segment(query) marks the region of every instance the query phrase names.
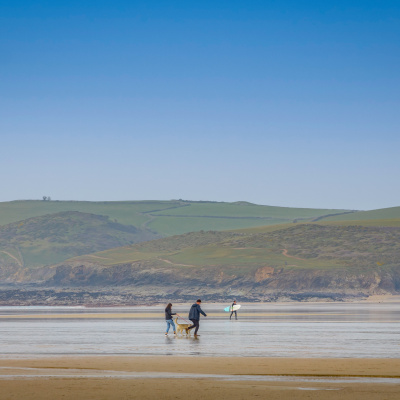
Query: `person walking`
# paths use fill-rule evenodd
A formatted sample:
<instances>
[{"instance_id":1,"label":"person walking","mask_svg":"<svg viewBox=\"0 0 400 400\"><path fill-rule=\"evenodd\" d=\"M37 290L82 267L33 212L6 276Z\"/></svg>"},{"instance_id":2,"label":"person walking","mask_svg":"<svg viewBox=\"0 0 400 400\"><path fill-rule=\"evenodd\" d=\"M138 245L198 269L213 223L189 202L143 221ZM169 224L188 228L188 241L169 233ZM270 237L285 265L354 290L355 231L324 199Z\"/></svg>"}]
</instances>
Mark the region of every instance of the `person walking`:
<instances>
[{"instance_id":1,"label":"person walking","mask_svg":"<svg viewBox=\"0 0 400 400\"><path fill-rule=\"evenodd\" d=\"M206 317L206 313L204 313L200 306L201 302L201 299L198 299L191 307L188 318L192 321L193 325L189 326L188 328L189 330L195 328L194 336L196 337L201 336L197 334L197 333L199 329L200 313L201 314Z\"/></svg>"},{"instance_id":2,"label":"person walking","mask_svg":"<svg viewBox=\"0 0 400 400\"><path fill-rule=\"evenodd\" d=\"M176 313L172 313L172 305L170 302L165 309L165 318L167 325L165 334L167 337L169 330L171 326L175 335L176 333L176 328L174 322L172 318L172 315L176 315Z\"/></svg>"},{"instance_id":3,"label":"person walking","mask_svg":"<svg viewBox=\"0 0 400 400\"><path fill-rule=\"evenodd\" d=\"M237 311L235 310L233 310L233 308L236 304L236 300L234 300L231 306L231 310L230 319L231 320L233 314L235 314L235 318L237 321Z\"/></svg>"}]
</instances>

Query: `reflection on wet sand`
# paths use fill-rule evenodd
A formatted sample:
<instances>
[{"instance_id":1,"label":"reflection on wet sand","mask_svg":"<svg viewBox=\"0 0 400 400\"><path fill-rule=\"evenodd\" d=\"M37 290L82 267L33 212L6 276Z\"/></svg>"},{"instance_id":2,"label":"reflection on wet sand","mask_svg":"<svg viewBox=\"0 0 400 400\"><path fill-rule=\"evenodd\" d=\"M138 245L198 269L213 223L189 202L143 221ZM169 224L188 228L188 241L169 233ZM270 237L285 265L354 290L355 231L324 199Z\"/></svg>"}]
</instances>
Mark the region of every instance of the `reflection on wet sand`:
<instances>
[{"instance_id":1,"label":"reflection on wet sand","mask_svg":"<svg viewBox=\"0 0 400 400\"><path fill-rule=\"evenodd\" d=\"M315 303L311 304L283 303L279 304L253 304L243 305L238 320L229 321L229 313L220 313L225 304L207 304L203 306L210 316L201 320L200 337L195 340L192 336L171 335L164 337L164 316L160 312L160 306L92 309L64 307L0 307L0 334L3 339L2 348L2 357L40 357L65 355L169 355L284 357L354 357L363 358L380 357L393 358L400 357L399 337L400 303L381 304L371 303ZM186 316L189 305L179 304L174 306L174 311Z\"/></svg>"}]
</instances>

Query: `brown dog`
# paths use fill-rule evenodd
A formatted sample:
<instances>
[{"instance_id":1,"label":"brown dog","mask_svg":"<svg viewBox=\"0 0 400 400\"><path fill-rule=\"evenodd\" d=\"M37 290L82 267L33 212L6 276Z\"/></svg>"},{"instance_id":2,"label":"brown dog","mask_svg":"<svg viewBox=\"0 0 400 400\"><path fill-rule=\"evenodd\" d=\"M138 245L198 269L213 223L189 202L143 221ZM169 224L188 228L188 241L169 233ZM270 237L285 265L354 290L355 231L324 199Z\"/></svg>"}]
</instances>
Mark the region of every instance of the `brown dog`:
<instances>
[{"instance_id":1,"label":"brown dog","mask_svg":"<svg viewBox=\"0 0 400 400\"><path fill-rule=\"evenodd\" d=\"M191 324L181 324L177 322L178 318L177 316L174 321L176 325L176 332L179 333L179 331L182 335L184 330L186 333L186 335L190 335L190 330L188 329L190 325Z\"/></svg>"}]
</instances>

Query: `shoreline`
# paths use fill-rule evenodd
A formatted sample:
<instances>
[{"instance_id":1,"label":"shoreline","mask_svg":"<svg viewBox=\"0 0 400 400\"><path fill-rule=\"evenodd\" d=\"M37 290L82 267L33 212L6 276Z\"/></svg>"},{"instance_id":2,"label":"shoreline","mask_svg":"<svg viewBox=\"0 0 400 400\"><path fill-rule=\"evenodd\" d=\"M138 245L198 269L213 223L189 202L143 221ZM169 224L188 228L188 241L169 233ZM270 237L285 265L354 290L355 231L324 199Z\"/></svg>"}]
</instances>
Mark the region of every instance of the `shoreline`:
<instances>
[{"instance_id":1,"label":"shoreline","mask_svg":"<svg viewBox=\"0 0 400 400\"><path fill-rule=\"evenodd\" d=\"M391 304L400 303L400 295L373 295L360 299L347 299L335 301L334 300L306 301L264 301L240 302L241 305L246 306L268 305L273 306L313 305L324 304L377 304ZM67 303L54 305L48 304L21 304L13 305L0 303L0 308L19 307L32 307L55 308L88 309L113 309L117 308L126 309L130 308L161 307L166 305L169 301L164 301L162 302L154 302L135 304L76 304L72 305ZM230 301L212 302L204 301L202 305L222 305L230 303ZM184 302L178 301L173 303L174 307L191 305L193 301ZM240 295L236 296L231 297L240 299Z\"/></svg>"}]
</instances>

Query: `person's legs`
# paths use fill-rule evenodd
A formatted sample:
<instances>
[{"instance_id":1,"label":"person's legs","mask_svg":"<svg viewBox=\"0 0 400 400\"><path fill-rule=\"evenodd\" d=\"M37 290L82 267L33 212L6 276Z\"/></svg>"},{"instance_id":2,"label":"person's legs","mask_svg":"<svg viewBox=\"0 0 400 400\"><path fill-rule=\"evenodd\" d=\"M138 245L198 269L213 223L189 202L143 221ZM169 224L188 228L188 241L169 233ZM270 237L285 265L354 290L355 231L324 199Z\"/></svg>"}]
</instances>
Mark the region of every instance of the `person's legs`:
<instances>
[{"instance_id":1,"label":"person's legs","mask_svg":"<svg viewBox=\"0 0 400 400\"><path fill-rule=\"evenodd\" d=\"M196 324L196 328L194 334L195 335L197 335L197 333L199 329L199 320L195 320Z\"/></svg>"},{"instance_id":2,"label":"person's legs","mask_svg":"<svg viewBox=\"0 0 400 400\"><path fill-rule=\"evenodd\" d=\"M235 319L237 320L237 311L234 311L235 315Z\"/></svg>"},{"instance_id":3,"label":"person's legs","mask_svg":"<svg viewBox=\"0 0 400 400\"><path fill-rule=\"evenodd\" d=\"M170 323L173 329L174 335L176 332L176 327L174 322L171 318L171 323Z\"/></svg>"},{"instance_id":4,"label":"person's legs","mask_svg":"<svg viewBox=\"0 0 400 400\"><path fill-rule=\"evenodd\" d=\"M234 312L233 310L230 315L230 320Z\"/></svg>"},{"instance_id":5,"label":"person's legs","mask_svg":"<svg viewBox=\"0 0 400 400\"><path fill-rule=\"evenodd\" d=\"M173 325L173 321L171 320L166 320L167 325L165 334L168 334L171 324L171 321ZM173 326L174 332L175 330L175 326Z\"/></svg>"},{"instance_id":6,"label":"person's legs","mask_svg":"<svg viewBox=\"0 0 400 400\"><path fill-rule=\"evenodd\" d=\"M188 329L190 330L196 326L195 321L196 320L191 319L190 322L191 320L193 325L189 326Z\"/></svg>"},{"instance_id":7,"label":"person's legs","mask_svg":"<svg viewBox=\"0 0 400 400\"><path fill-rule=\"evenodd\" d=\"M193 334L197 335L197 332L199 328L199 320L197 320L191 319L192 323L194 324L192 325L188 328L189 330L193 328L197 328L195 330L195 333Z\"/></svg>"}]
</instances>

